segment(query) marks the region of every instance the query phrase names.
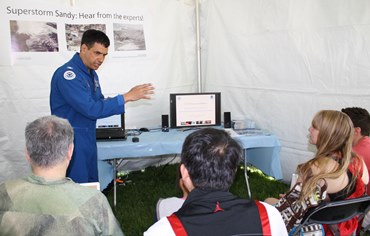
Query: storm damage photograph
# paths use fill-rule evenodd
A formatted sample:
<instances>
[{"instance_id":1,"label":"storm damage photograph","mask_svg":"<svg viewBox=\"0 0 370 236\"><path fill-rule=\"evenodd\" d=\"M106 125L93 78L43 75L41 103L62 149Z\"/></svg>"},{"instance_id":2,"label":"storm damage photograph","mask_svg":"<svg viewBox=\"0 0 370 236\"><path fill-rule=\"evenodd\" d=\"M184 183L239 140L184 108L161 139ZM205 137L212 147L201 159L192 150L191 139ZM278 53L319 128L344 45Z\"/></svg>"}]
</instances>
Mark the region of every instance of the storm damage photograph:
<instances>
[{"instance_id":1,"label":"storm damage photograph","mask_svg":"<svg viewBox=\"0 0 370 236\"><path fill-rule=\"evenodd\" d=\"M146 50L145 40L144 33L143 25L137 24L121 24L115 23L114 25L113 23L114 36L114 40L115 50L118 51L129 51L142 50Z\"/></svg>"},{"instance_id":2,"label":"storm damage photograph","mask_svg":"<svg viewBox=\"0 0 370 236\"><path fill-rule=\"evenodd\" d=\"M90 29L94 29L106 32L106 25L104 24L65 24L65 30L66 40L67 50L70 51L79 51L80 47L81 39L82 35L86 30Z\"/></svg>"},{"instance_id":3,"label":"storm damage photograph","mask_svg":"<svg viewBox=\"0 0 370 236\"><path fill-rule=\"evenodd\" d=\"M22 21L10 20L11 46L13 52L58 52L59 50L57 28L57 24L54 22L23 21Z\"/></svg>"}]
</instances>

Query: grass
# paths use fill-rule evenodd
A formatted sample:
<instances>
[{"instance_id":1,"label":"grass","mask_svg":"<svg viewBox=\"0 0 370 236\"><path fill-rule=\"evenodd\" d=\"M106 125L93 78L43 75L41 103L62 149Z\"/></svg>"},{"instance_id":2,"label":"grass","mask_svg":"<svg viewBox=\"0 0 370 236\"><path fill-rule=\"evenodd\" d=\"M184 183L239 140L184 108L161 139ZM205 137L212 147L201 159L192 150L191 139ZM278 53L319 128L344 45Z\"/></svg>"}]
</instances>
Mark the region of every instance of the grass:
<instances>
[{"instance_id":1,"label":"grass","mask_svg":"<svg viewBox=\"0 0 370 236\"><path fill-rule=\"evenodd\" d=\"M155 167L150 167L142 171L131 172L126 178L132 181L117 187L117 205L115 211L113 204L113 191L110 192L107 197L126 236L135 236L142 235L154 222L155 208L157 200L162 197L163 198L175 196L183 196L177 185L177 174L178 164L174 164ZM250 187L252 194L252 199L262 200L268 197L278 197L278 194L288 191L289 186L283 182L275 180L271 177L265 176L262 172L257 169L252 167L248 167L248 172ZM248 198L243 166L237 172L236 178L230 190L234 194L242 198Z\"/></svg>"}]
</instances>

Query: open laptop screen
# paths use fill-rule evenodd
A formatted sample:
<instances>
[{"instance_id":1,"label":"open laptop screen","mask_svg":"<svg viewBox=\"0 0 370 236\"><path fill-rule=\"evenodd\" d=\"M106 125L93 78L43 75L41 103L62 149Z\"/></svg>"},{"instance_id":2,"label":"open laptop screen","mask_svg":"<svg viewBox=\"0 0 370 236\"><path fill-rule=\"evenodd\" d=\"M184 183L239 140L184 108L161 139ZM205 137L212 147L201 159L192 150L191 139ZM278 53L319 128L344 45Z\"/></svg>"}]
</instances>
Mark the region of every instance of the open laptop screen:
<instances>
[{"instance_id":1,"label":"open laptop screen","mask_svg":"<svg viewBox=\"0 0 370 236\"><path fill-rule=\"evenodd\" d=\"M99 140L121 139L126 139L125 129L124 114L119 114L121 115L114 115L106 118L100 119L97 120L96 127L96 138Z\"/></svg>"}]
</instances>

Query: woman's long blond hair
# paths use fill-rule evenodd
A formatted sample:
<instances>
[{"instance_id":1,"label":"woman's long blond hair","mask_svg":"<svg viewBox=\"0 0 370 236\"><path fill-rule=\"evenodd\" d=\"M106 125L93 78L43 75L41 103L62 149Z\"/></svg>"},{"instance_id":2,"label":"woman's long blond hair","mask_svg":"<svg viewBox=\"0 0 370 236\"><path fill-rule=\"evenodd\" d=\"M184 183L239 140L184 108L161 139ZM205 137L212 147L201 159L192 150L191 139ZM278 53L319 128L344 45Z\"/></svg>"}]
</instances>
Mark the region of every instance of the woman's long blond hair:
<instances>
[{"instance_id":1,"label":"woman's long blond hair","mask_svg":"<svg viewBox=\"0 0 370 236\"><path fill-rule=\"evenodd\" d=\"M331 110L322 110L315 115L312 121L312 127L319 131L317 141L316 143L317 151L314 158L303 164L298 166L298 172L302 179L302 187L301 200L309 196L315 190L316 186L322 179L329 178L333 179L337 178L347 171L352 155L353 124L350 118L346 114L339 111ZM325 167L331 158L338 158L338 167L335 169L328 172ZM314 165L322 171L317 175L313 176L311 168Z\"/></svg>"}]
</instances>

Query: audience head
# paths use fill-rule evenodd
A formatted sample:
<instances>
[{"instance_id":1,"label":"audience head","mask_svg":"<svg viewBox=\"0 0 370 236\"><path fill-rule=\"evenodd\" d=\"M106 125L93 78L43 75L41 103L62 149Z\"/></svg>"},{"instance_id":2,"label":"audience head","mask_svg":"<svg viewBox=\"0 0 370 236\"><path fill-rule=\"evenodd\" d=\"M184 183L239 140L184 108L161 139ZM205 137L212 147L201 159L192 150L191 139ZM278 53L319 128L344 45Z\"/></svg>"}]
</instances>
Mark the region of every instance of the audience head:
<instances>
[{"instance_id":1,"label":"audience head","mask_svg":"<svg viewBox=\"0 0 370 236\"><path fill-rule=\"evenodd\" d=\"M365 109L357 107L350 107L346 108L343 108L341 111L348 115L351 119L355 128L359 128L361 129L360 134L363 136L369 136L370 132L370 116L369 112Z\"/></svg>"},{"instance_id":2,"label":"audience head","mask_svg":"<svg viewBox=\"0 0 370 236\"><path fill-rule=\"evenodd\" d=\"M315 144L317 148L317 155L321 155L328 156L335 152L340 152L340 154L345 156L349 155L351 151L353 131L353 125L349 117L345 114L341 112L333 110L322 110L317 113L314 117L312 121L311 127L318 132L316 142Z\"/></svg>"},{"instance_id":3,"label":"audience head","mask_svg":"<svg viewBox=\"0 0 370 236\"><path fill-rule=\"evenodd\" d=\"M242 148L228 133L222 130L211 128L205 128L194 132L187 136L182 147L181 161L187 172L194 187L197 188L207 190L228 190L233 183L237 168L242 156Z\"/></svg>"},{"instance_id":4,"label":"audience head","mask_svg":"<svg viewBox=\"0 0 370 236\"><path fill-rule=\"evenodd\" d=\"M317 136L314 138L310 136L310 142L316 145L317 151L314 158L305 163L298 166L298 172L303 181L301 199L303 199L313 192L316 187L316 184L322 182L322 179L329 178L337 179L337 178L347 171L352 155L353 124L348 116L342 112L333 110L320 110L314 117L310 129L310 135ZM338 160L338 164L337 168L332 169L328 172L326 167L333 158ZM312 175L312 168L314 167L320 169L317 174Z\"/></svg>"},{"instance_id":5,"label":"audience head","mask_svg":"<svg viewBox=\"0 0 370 236\"><path fill-rule=\"evenodd\" d=\"M98 30L92 29L88 29L90 30L87 30L83 33L81 41L81 46L84 45L86 45L89 49L93 47L95 43L98 43L102 45L106 48L108 48L110 45L110 41L108 37L104 32Z\"/></svg>"},{"instance_id":6,"label":"audience head","mask_svg":"<svg viewBox=\"0 0 370 236\"><path fill-rule=\"evenodd\" d=\"M36 166L40 168L46 168L53 167L63 162L72 154L74 134L73 130L69 122L65 119L54 116L46 116L37 119L27 125L25 130L26 148L32 166Z\"/></svg>"}]
</instances>

